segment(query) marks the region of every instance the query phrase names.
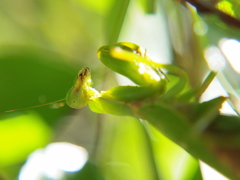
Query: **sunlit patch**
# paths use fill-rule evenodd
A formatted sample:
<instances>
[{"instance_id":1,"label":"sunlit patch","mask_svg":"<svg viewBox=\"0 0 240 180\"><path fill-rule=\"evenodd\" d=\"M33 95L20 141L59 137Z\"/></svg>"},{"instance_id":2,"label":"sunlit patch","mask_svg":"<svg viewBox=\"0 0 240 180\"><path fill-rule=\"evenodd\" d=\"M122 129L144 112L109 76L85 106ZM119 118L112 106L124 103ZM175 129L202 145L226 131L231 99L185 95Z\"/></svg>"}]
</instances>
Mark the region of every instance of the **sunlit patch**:
<instances>
[{"instance_id":1,"label":"sunlit patch","mask_svg":"<svg viewBox=\"0 0 240 180\"><path fill-rule=\"evenodd\" d=\"M203 179L208 180L216 179L219 180L228 180L227 178L212 168L206 164L200 161L200 164L202 173Z\"/></svg>"},{"instance_id":2,"label":"sunlit patch","mask_svg":"<svg viewBox=\"0 0 240 180\"><path fill-rule=\"evenodd\" d=\"M144 74L146 72L146 68L144 64L143 63L139 63L139 67L138 71L140 74Z\"/></svg>"},{"instance_id":3,"label":"sunlit patch","mask_svg":"<svg viewBox=\"0 0 240 180\"><path fill-rule=\"evenodd\" d=\"M143 63L137 63L137 64L139 67L138 71L139 73L144 75L145 74L149 75L149 78L152 79L157 80L155 81L160 81L161 78L160 77L152 68L147 66Z\"/></svg>"},{"instance_id":4,"label":"sunlit patch","mask_svg":"<svg viewBox=\"0 0 240 180\"><path fill-rule=\"evenodd\" d=\"M222 39L219 44L220 47L222 51L226 57L228 61L231 65L234 70L239 73L240 73L240 59L239 61L240 55L240 42L235 39Z\"/></svg>"},{"instance_id":5,"label":"sunlit patch","mask_svg":"<svg viewBox=\"0 0 240 180\"><path fill-rule=\"evenodd\" d=\"M220 113L224 114L233 115L237 115L237 114L229 103L230 102L225 101L222 105L221 109L219 109ZM239 105L236 109L236 111L238 107L240 110Z\"/></svg>"},{"instance_id":6,"label":"sunlit patch","mask_svg":"<svg viewBox=\"0 0 240 180\"><path fill-rule=\"evenodd\" d=\"M87 151L83 148L69 143L52 143L46 147L44 151L45 157L49 163L50 166L55 167L63 171L70 172L75 172L80 170L83 166L87 160L88 156L88 155Z\"/></svg>"},{"instance_id":7,"label":"sunlit patch","mask_svg":"<svg viewBox=\"0 0 240 180\"><path fill-rule=\"evenodd\" d=\"M22 168L19 175L19 180L39 180L45 177L53 179L60 179L64 174L66 172L70 173L79 171L84 165L88 159L88 155L87 151L83 148L69 143L53 143L49 145L44 149L38 150L32 153L25 164Z\"/></svg>"},{"instance_id":8,"label":"sunlit patch","mask_svg":"<svg viewBox=\"0 0 240 180\"><path fill-rule=\"evenodd\" d=\"M224 68L225 64L225 59L222 54L218 47L214 46L209 46L211 47L206 48L204 52L204 55L207 62L211 70L216 71L220 71Z\"/></svg>"},{"instance_id":9,"label":"sunlit patch","mask_svg":"<svg viewBox=\"0 0 240 180\"><path fill-rule=\"evenodd\" d=\"M195 22L193 26L194 32L198 35L202 36L206 34L208 30L208 26L207 25L204 21L198 20L200 21Z\"/></svg>"},{"instance_id":10,"label":"sunlit patch","mask_svg":"<svg viewBox=\"0 0 240 180\"><path fill-rule=\"evenodd\" d=\"M216 4L216 8L217 8L223 12L231 16L236 17L236 15L233 9L233 4L230 2L226 0L222 0L220 1Z\"/></svg>"}]
</instances>

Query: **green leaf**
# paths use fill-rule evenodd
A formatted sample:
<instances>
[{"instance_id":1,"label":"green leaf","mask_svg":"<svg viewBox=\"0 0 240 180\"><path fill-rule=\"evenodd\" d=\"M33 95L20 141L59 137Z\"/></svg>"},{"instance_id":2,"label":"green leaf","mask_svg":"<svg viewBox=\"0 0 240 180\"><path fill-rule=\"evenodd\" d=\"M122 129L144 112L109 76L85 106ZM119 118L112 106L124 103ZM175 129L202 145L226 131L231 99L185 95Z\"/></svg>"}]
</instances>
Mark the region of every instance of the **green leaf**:
<instances>
[{"instance_id":1,"label":"green leaf","mask_svg":"<svg viewBox=\"0 0 240 180\"><path fill-rule=\"evenodd\" d=\"M49 127L45 123L43 118L37 114L31 112L31 113L20 115L17 113L18 116L14 116L0 121L0 137L1 141L0 148L0 170L2 166L3 167L23 162L28 155L29 154L36 149L44 146L50 141L51 137L51 131Z\"/></svg>"},{"instance_id":2,"label":"green leaf","mask_svg":"<svg viewBox=\"0 0 240 180\"><path fill-rule=\"evenodd\" d=\"M120 1L116 0L110 9L110 10L107 15L105 21L105 31L106 41L108 44L112 44L117 42L119 37L120 33L123 23L128 7L130 0L122 0Z\"/></svg>"},{"instance_id":3,"label":"green leaf","mask_svg":"<svg viewBox=\"0 0 240 180\"><path fill-rule=\"evenodd\" d=\"M156 9L156 0L141 0L139 1L138 1L142 7L144 9L145 13L151 14L155 13Z\"/></svg>"}]
</instances>

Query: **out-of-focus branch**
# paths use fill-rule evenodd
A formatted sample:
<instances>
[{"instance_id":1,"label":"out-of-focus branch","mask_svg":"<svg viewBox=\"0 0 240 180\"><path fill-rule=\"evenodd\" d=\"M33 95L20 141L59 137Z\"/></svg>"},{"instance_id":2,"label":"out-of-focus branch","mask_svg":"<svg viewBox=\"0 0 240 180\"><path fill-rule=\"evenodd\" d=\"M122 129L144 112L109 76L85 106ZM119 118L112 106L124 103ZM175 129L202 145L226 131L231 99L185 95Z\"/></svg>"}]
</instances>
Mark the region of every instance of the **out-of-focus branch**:
<instances>
[{"instance_id":1,"label":"out-of-focus branch","mask_svg":"<svg viewBox=\"0 0 240 180\"><path fill-rule=\"evenodd\" d=\"M201 0L175 0L178 1L185 5L187 3L189 3L196 7L199 12L204 13L209 13L214 14L220 17L225 23L235 27L240 28L240 20L218 9L215 6L218 1L214 0L203 1Z\"/></svg>"}]
</instances>

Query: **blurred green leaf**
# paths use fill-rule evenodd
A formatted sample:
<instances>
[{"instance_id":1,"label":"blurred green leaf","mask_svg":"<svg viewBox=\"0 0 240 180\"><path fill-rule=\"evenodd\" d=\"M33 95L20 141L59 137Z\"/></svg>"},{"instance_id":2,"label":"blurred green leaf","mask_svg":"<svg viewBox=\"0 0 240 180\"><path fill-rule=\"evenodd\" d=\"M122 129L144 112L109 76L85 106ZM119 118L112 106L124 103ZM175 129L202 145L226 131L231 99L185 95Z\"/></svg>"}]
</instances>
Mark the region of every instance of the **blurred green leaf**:
<instances>
[{"instance_id":1,"label":"blurred green leaf","mask_svg":"<svg viewBox=\"0 0 240 180\"><path fill-rule=\"evenodd\" d=\"M93 180L103 180L107 178L104 178L101 172L100 168L93 163L89 161L85 164L85 165L79 172L70 174L69 172L66 176L67 177L66 180L78 180L82 179Z\"/></svg>"},{"instance_id":2,"label":"blurred green leaf","mask_svg":"<svg viewBox=\"0 0 240 180\"><path fill-rule=\"evenodd\" d=\"M64 98L68 89L72 84L72 79L74 79L74 75L73 67L67 65L67 64L62 57L55 53L39 49L17 47L13 46L6 49L0 54L0 86L1 84L0 94L1 102L0 107L0 111L16 109L34 106L57 100ZM50 109L48 105L47 107L36 108L35 110L40 112L47 122L51 124L55 123L55 118L61 114L59 110Z\"/></svg>"},{"instance_id":3,"label":"blurred green leaf","mask_svg":"<svg viewBox=\"0 0 240 180\"><path fill-rule=\"evenodd\" d=\"M119 1L114 1L114 2L108 13L106 17L105 24L105 31L106 41L108 44L112 44L117 42L121 29L123 24L124 18L126 14L130 0L123 0Z\"/></svg>"},{"instance_id":4,"label":"blurred green leaf","mask_svg":"<svg viewBox=\"0 0 240 180\"><path fill-rule=\"evenodd\" d=\"M12 164L23 162L29 153L36 149L44 146L50 141L51 137L51 130L46 124L42 118L38 114L32 113L28 113L30 114L20 115L13 117L0 121L0 140L1 138L0 145L0 167L8 166Z\"/></svg>"},{"instance_id":5,"label":"blurred green leaf","mask_svg":"<svg viewBox=\"0 0 240 180\"><path fill-rule=\"evenodd\" d=\"M75 0L77 1L82 5L86 7L87 8L91 9L91 10L100 14L104 14L109 11L109 10L114 2L115 1L109 0L103 0L99 1L91 0Z\"/></svg>"},{"instance_id":6,"label":"blurred green leaf","mask_svg":"<svg viewBox=\"0 0 240 180\"><path fill-rule=\"evenodd\" d=\"M146 13L147 13L151 14L156 12L156 5L157 1L155 0L140 0L139 2L145 12Z\"/></svg>"},{"instance_id":7,"label":"blurred green leaf","mask_svg":"<svg viewBox=\"0 0 240 180\"><path fill-rule=\"evenodd\" d=\"M108 179L121 180L131 179L132 180L142 180L161 179L161 174L157 174L161 172L155 172L156 168L152 160L153 157L151 149L149 146L148 138L147 138L142 126L137 119L128 117L123 117L107 116L108 118L106 119L109 124L111 128L105 127L103 130L102 135L104 140L103 144L104 148L101 152L102 154L100 158L102 162L102 166L104 173Z\"/></svg>"},{"instance_id":8,"label":"blurred green leaf","mask_svg":"<svg viewBox=\"0 0 240 180\"><path fill-rule=\"evenodd\" d=\"M197 160L195 159L184 150L164 136L158 131L151 126L150 127L151 131L154 141L153 140L154 154L159 169L162 169L162 173L163 179L175 180L176 179L181 180L192 179L196 180L198 179L202 179L201 177L199 164Z\"/></svg>"}]
</instances>

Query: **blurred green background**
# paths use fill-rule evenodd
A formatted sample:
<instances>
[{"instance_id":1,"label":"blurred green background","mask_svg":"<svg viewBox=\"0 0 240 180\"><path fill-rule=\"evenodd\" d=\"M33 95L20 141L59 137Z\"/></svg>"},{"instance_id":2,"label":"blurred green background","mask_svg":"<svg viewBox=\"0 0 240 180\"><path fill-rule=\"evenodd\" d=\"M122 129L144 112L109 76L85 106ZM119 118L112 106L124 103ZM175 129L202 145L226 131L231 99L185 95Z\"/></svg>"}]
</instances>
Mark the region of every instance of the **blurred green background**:
<instances>
[{"instance_id":1,"label":"blurred green background","mask_svg":"<svg viewBox=\"0 0 240 180\"><path fill-rule=\"evenodd\" d=\"M223 38L239 38L239 29L226 23L214 13L209 14L199 11L200 17L194 7L187 3L170 0L99 0L22 0L18 1L10 0L0 0L0 112L43 104L64 98L68 90L71 86L79 70L84 66L89 66L92 70L92 79L97 90L105 90L120 83L127 84L126 80L119 81L120 77L116 77L100 63L95 52L102 45L123 41L136 43L146 48L151 57L163 63L174 63L185 69L191 76L191 84L198 84L207 71L207 67L204 57L204 49L210 45L217 46L219 41ZM150 180L162 179L175 180L202 179L199 167L199 162L164 137L158 131L145 129L139 121L133 118L94 114L86 107L80 110L74 110L67 106L56 108L51 105L36 108L0 114L0 180L9 180L78 179ZM27 159L31 153L40 148L44 148L52 142L68 142L82 147L88 151L88 160L82 170L71 172L62 171L50 176L46 171L40 169L38 173L26 170L27 174L36 174L36 176L20 176L23 171L24 163L28 163ZM238 19L240 10L239 2L235 1L209 1L212 8L217 8L224 14L229 14L230 18ZM228 73L229 82L237 74L229 67L232 73ZM239 81L233 85L235 91L239 86ZM55 106L62 106L58 102Z\"/></svg>"}]
</instances>

